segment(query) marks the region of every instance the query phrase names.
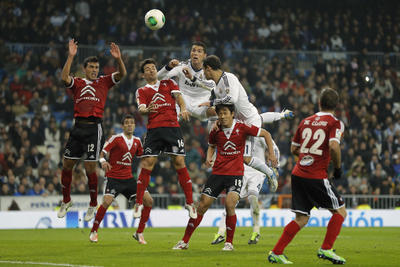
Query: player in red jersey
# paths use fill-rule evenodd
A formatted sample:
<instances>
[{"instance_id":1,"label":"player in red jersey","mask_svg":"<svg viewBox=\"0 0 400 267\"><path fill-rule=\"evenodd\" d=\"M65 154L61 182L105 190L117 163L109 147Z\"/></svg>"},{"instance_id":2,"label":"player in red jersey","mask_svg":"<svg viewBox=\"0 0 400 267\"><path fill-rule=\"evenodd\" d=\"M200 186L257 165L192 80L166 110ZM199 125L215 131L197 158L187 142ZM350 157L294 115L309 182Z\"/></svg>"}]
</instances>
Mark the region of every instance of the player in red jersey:
<instances>
[{"instance_id":1,"label":"player in red jersey","mask_svg":"<svg viewBox=\"0 0 400 267\"><path fill-rule=\"evenodd\" d=\"M144 87L137 89L136 96L139 112L148 115L147 133L144 145L144 154L141 162L142 166L138 181L136 203L134 209L134 217L140 217L143 209L143 194L148 185L150 179L150 175L156 163L159 153L165 153L171 156L174 167L177 171L179 183L184 191L186 198L186 203L185 207L189 212L190 218L197 218L196 210L193 204L192 189L192 183L187 170L184 159L185 154L184 139L177 119L176 102L180 108L180 115L184 120L189 120L189 114L186 109L184 101L176 82L170 79L158 81L157 76L156 62L152 59L146 59L141 64L141 71L147 83Z\"/></svg>"},{"instance_id":2,"label":"player in red jersey","mask_svg":"<svg viewBox=\"0 0 400 267\"><path fill-rule=\"evenodd\" d=\"M253 125L250 126L241 122L234 120L235 111L233 105L221 104L216 106L216 110L220 127L212 130L209 135L209 144L206 163L209 167L212 166L212 174L208 179L202 193L198 209L198 215L197 219L189 219L183 239L176 244L172 249L187 249L191 235L200 223L205 213L221 192L225 189L227 193L225 205L227 215L226 220L227 237L223 250L228 251L233 250L233 239L236 223L235 207L239 199L242 183L242 179L244 171L243 156L247 136L256 136L263 137L267 144L269 154L274 154L273 145L271 136L268 131ZM213 155L216 150L217 154L215 161L213 163Z\"/></svg>"},{"instance_id":3,"label":"player in red jersey","mask_svg":"<svg viewBox=\"0 0 400 267\"><path fill-rule=\"evenodd\" d=\"M268 259L270 263L292 263L283 255L283 251L300 229L306 225L309 219L311 209L315 206L330 210L333 215L330 219L324 241L318 252L318 257L330 260L336 264L343 264L346 262L344 258L336 255L332 248L335 241L340 232L342 224L347 215L343 200L328 179L327 173L329 162L332 161L334 166L334 172L333 179L341 179L341 159L340 142L344 129L344 124L334 116L334 111L339 101L339 96L335 90L328 88L321 92L319 103L320 112L308 117L301 122L292 141L291 150L294 155L299 158L292 172L292 211L296 213L296 218L286 226L281 237L273 249L269 254Z\"/></svg>"},{"instance_id":4,"label":"player in red jersey","mask_svg":"<svg viewBox=\"0 0 400 267\"><path fill-rule=\"evenodd\" d=\"M120 49L115 43L111 43L110 48L110 53L118 63L119 71L105 76L98 77L99 69L99 60L95 57L90 57L84 60L84 66L85 78L70 77L70 70L73 59L77 52L78 47L76 42L73 39L69 41L69 51L67 60L63 68L61 75L62 80L66 86L73 93L75 123L65 147L61 180L62 186L63 200L58 213L59 218L64 217L68 210L72 205L70 194L71 183L72 179L72 170L79 159L84 158L84 165L87 177L90 193L90 204L84 219L89 222L93 217L97 206L97 188L98 180L96 172L96 167L100 152L104 143L102 120L104 108L106 101L108 90L120 81L126 74L125 66L122 60Z\"/></svg>"},{"instance_id":5,"label":"player in red jersey","mask_svg":"<svg viewBox=\"0 0 400 267\"><path fill-rule=\"evenodd\" d=\"M134 156L141 156L143 152L142 144L139 138L133 135L135 127L134 117L129 114L124 116L122 121L123 133L112 136L105 144L101 154L100 162L103 169L106 173L105 177L104 196L102 205L98 208L92 229L89 238L91 242L98 242L98 228L108 208L116 197L122 193L130 202L136 195L136 181L132 176L132 160ZM147 244L143 236L143 231L151 211L153 200L148 192L146 191L143 198L144 204L144 208L137 231L132 236L141 244ZM108 157L108 162L105 158L106 154Z\"/></svg>"}]
</instances>

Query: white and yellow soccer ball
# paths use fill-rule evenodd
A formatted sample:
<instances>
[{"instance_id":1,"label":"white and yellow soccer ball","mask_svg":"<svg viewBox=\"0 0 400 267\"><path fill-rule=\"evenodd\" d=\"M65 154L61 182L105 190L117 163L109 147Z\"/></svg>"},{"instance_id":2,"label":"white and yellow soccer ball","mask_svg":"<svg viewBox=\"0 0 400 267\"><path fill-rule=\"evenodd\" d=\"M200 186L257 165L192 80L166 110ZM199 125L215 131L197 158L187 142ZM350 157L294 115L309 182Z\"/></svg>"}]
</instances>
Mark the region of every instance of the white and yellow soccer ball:
<instances>
[{"instance_id":1,"label":"white and yellow soccer ball","mask_svg":"<svg viewBox=\"0 0 400 267\"><path fill-rule=\"evenodd\" d=\"M162 11L161 11L157 9L152 9L147 12L145 16L145 23L148 28L152 30L157 30L163 27L165 23L165 17Z\"/></svg>"}]
</instances>

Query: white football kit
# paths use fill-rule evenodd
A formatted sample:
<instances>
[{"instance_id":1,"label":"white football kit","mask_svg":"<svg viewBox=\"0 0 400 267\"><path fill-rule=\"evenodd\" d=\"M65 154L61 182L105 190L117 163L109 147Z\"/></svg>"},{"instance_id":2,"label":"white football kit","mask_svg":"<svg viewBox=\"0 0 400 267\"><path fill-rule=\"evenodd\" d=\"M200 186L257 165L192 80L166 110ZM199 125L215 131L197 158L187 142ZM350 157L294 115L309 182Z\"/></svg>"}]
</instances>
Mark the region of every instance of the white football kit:
<instances>
[{"instance_id":1,"label":"white football kit","mask_svg":"<svg viewBox=\"0 0 400 267\"><path fill-rule=\"evenodd\" d=\"M204 74L203 69L195 70L192 66L190 60L184 62L180 62L179 65L169 70L165 65L158 73L158 79L173 79L177 82L183 98L185 102L187 111L191 113L192 116L196 117L201 120L207 120L206 111L209 108L205 106L199 107L199 105L210 100L211 92L215 87L215 82L211 80L206 80ZM194 78L191 80L186 77L183 72L183 67L188 67L192 74Z\"/></svg>"}]
</instances>

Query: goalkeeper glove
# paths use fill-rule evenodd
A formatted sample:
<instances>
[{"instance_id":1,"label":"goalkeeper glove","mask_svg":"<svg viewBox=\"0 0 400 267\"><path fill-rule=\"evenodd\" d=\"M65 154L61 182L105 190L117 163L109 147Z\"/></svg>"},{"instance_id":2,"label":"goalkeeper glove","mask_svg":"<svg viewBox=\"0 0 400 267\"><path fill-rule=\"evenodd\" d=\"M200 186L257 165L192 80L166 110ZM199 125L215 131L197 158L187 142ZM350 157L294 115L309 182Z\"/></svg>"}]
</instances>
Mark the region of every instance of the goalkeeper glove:
<instances>
[{"instance_id":1,"label":"goalkeeper glove","mask_svg":"<svg viewBox=\"0 0 400 267\"><path fill-rule=\"evenodd\" d=\"M293 111L286 109L285 109L279 114L281 115L281 119L292 119L294 118L294 114Z\"/></svg>"},{"instance_id":2,"label":"goalkeeper glove","mask_svg":"<svg viewBox=\"0 0 400 267\"><path fill-rule=\"evenodd\" d=\"M337 180L341 178L342 174L342 172L341 168L335 168L334 171L333 175L333 179Z\"/></svg>"}]
</instances>

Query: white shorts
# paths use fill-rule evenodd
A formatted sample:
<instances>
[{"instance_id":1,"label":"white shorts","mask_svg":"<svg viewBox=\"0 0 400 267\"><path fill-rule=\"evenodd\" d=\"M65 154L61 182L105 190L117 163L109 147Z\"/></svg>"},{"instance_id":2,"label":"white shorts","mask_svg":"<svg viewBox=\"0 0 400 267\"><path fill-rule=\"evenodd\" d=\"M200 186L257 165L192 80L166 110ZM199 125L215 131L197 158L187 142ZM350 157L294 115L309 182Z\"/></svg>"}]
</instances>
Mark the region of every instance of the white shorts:
<instances>
[{"instance_id":1,"label":"white shorts","mask_svg":"<svg viewBox=\"0 0 400 267\"><path fill-rule=\"evenodd\" d=\"M256 192L260 192L261 189L265 178L266 178L265 174L258 171L244 164L244 174L242 182L242 187L240 193L240 198L244 198L248 197L250 191Z\"/></svg>"},{"instance_id":2,"label":"white shorts","mask_svg":"<svg viewBox=\"0 0 400 267\"><path fill-rule=\"evenodd\" d=\"M207 98L195 98L187 96L182 94L186 107L187 111L191 113L191 116L198 118L198 119L203 121L207 120L207 113L208 108L207 106L203 106L199 107L199 105L208 101L210 100ZM177 106L177 112L179 116L180 109L178 105Z\"/></svg>"}]
</instances>

